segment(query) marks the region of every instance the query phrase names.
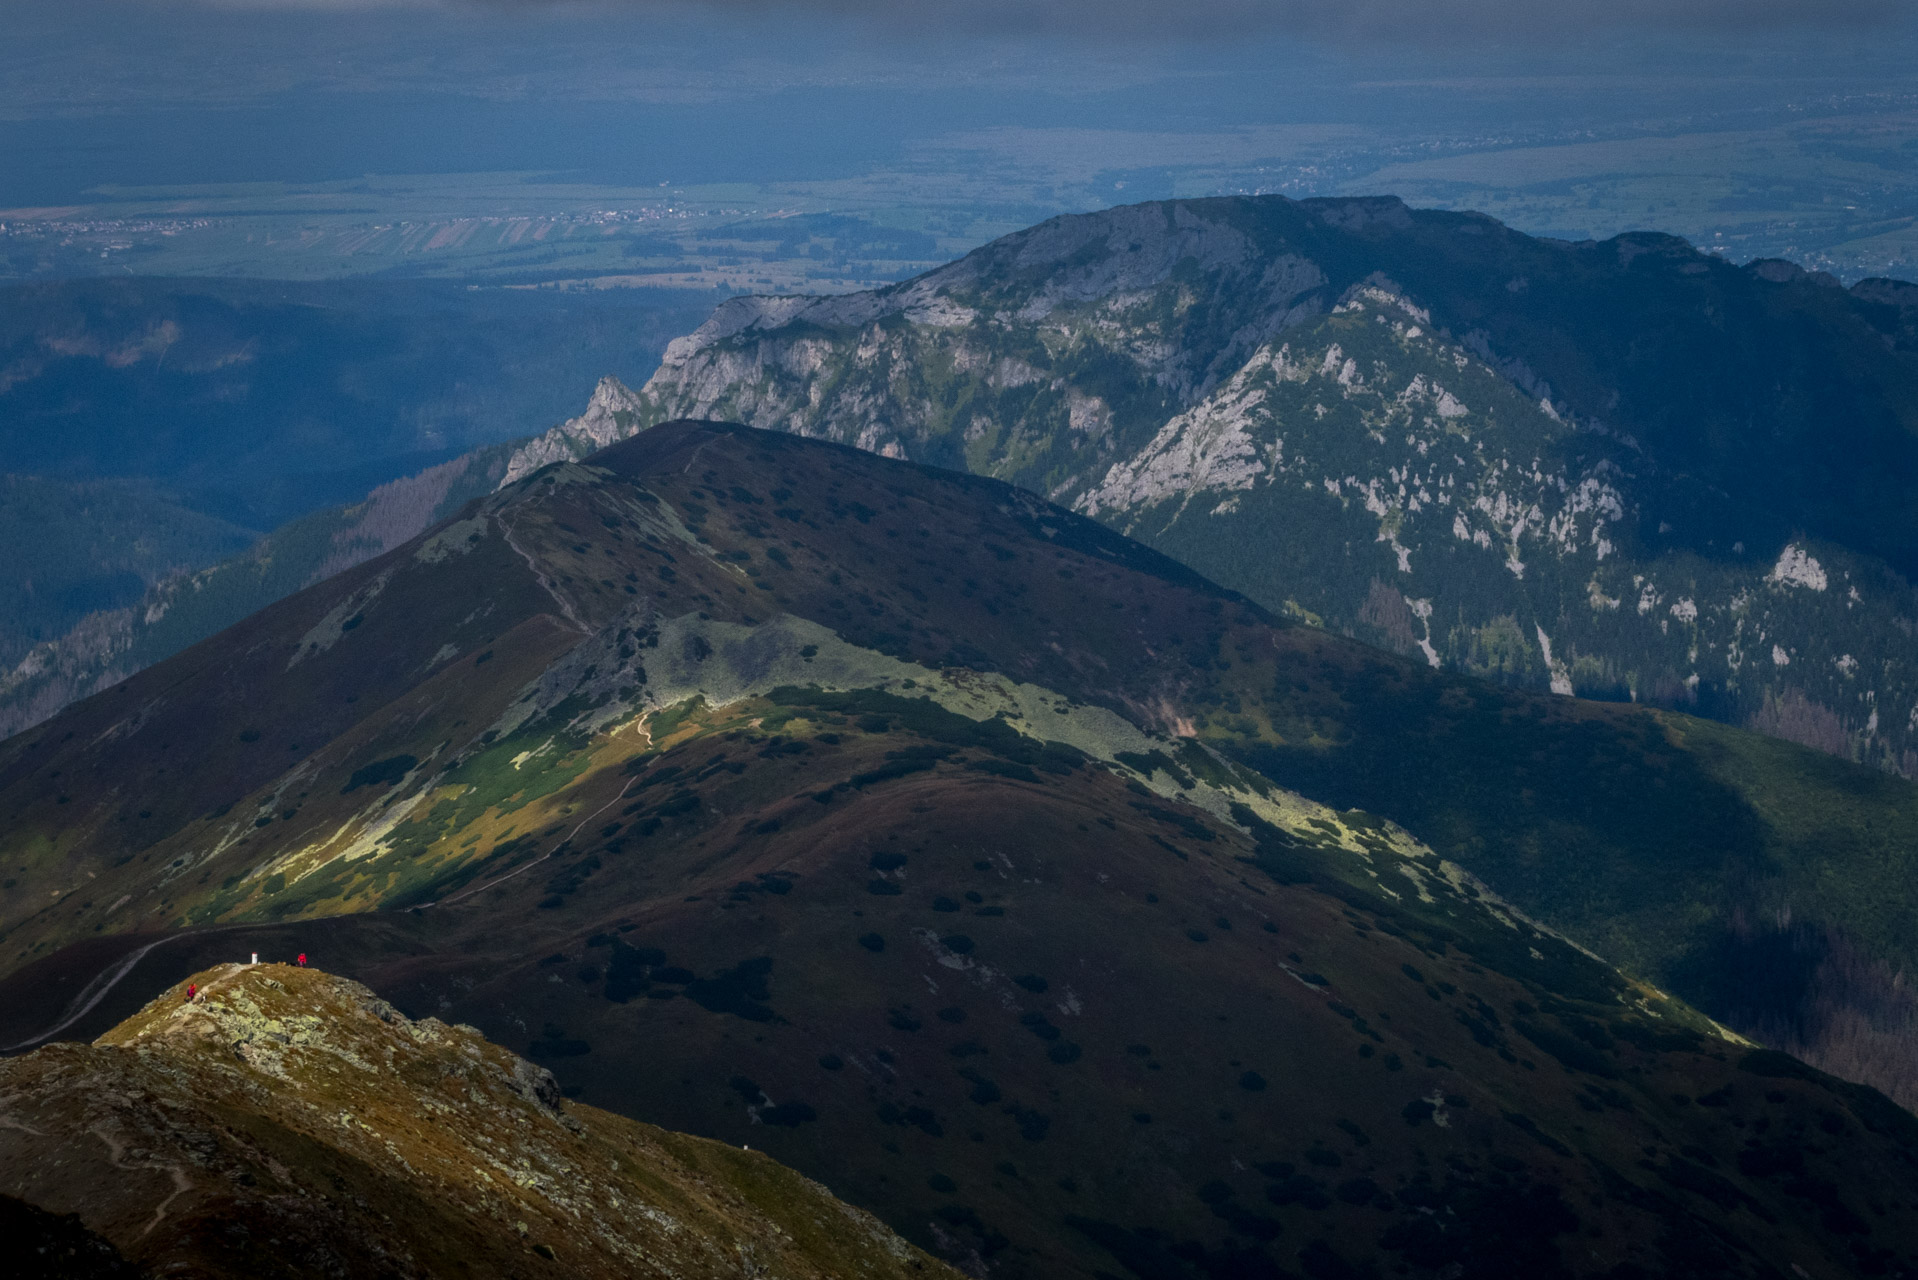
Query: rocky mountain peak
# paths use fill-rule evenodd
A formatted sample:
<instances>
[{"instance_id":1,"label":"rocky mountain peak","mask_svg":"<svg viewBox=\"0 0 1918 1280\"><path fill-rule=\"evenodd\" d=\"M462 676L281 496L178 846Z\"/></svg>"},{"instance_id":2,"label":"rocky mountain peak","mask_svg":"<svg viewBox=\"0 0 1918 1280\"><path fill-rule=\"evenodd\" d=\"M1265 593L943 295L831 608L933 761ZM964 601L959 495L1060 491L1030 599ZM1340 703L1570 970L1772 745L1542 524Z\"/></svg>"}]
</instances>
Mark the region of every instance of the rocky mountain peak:
<instances>
[{"instance_id":1,"label":"rocky mountain peak","mask_svg":"<svg viewBox=\"0 0 1918 1280\"><path fill-rule=\"evenodd\" d=\"M566 1276L627 1276L648 1268L701 1276L930 1277L951 1274L870 1218L761 1155L660 1130L565 1101L550 1072L491 1044L474 1028L405 1017L360 984L306 967L223 963L173 986L92 1045L58 1044L0 1065L9 1123L0 1130L0 1190L79 1220L147 1269L220 1277L259 1273L268 1239L273 1275L514 1273L520 1268L555 1263Z\"/></svg>"},{"instance_id":2,"label":"rocky mountain peak","mask_svg":"<svg viewBox=\"0 0 1918 1280\"><path fill-rule=\"evenodd\" d=\"M599 381L585 410L578 416L550 429L517 448L509 458L501 485L509 484L552 462L575 460L629 435L636 427L642 402L619 378L608 375Z\"/></svg>"},{"instance_id":3,"label":"rocky mountain peak","mask_svg":"<svg viewBox=\"0 0 1918 1280\"><path fill-rule=\"evenodd\" d=\"M236 1058L246 1069L315 1088L319 1077L337 1073L343 1063L366 1071L370 1064L444 1052L478 1063L486 1080L480 1087L504 1107L506 1094L559 1116L559 1092L548 1073L492 1047L471 1027L449 1027L432 1018L410 1020L361 984L320 970L281 963L260 964L227 963L198 972L178 989L171 989L96 1041L96 1046L162 1052L181 1058L207 1054L226 1070ZM473 1076L457 1091L463 1093L479 1079Z\"/></svg>"}]
</instances>

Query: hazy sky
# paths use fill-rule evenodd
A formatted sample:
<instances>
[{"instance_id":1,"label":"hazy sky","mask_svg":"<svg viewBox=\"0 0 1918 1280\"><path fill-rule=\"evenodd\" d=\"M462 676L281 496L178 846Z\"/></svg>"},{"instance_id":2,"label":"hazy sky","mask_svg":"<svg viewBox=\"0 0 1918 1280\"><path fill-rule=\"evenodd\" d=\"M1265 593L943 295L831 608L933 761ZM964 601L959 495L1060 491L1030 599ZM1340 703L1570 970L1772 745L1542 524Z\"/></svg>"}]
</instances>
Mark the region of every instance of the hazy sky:
<instances>
[{"instance_id":1,"label":"hazy sky","mask_svg":"<svg viewBox=\"0 0 1918 1280\"><path fill-rule=\"evenodd\" d=\"M1900 0L1216 0L873 0L146 0L150 8L196 7L255 12L406 10L443 13L471 10L528 13L635 11L658 14L700 11L720 17L806 14L854 19L864 24L898 30L964 29L992 35L1050 30L1092 40L1128 32L1175 38L1284 32L1353 33L1373 40L1413 32L1473 30L1508 38L1519 33L1603 29L1641 32L1649 28L1746 33L1766 27L1814 27L1884 23L1895 19L1910 6Z\"/></svg>"},{"instance_id":2,"label":"hazy sky","mask_svg":"<svg viewBox=\"0 0 1918 1280\"><path fill-rule=\"evenodd\" d=\"M1765 128L1838 112L1918 119L1918 0L676 0L0 0L0 208L68 204L103 186L351 178L370 173L562 170L596 182L757 182L839 178L896 168L953 139L1007 129L1185 134L1307 125L1367 129L1379 165L1419 151L1555 145L1574 140Z\"/></svg>"},{"instance_id":3,"label":"hazy sky","mask_svg":"<svg viewBox=\"0 0 1918 1280\"><path fill-rule=\"evenodd\" d=\"M1170 77L1267 83L1319 66L1345 81L1459 76L1562 80L1567 91L1648 78L1677 93L1689 83L1769 79L1785 90L1800 80L1856 80L1861 87L1904 76L1918 0L673 0L0 0L8 36L0 42L0 118L134 108L183 101L252 101L294 90L681 101L797 85L1021 85L1067 93ZM1168 93L1165 110L1180 111L1180 98Z\"/></svg>"},{"instance_id":4,"label":"hazy sky","mask_svg":"<svg viewBox=\"0 0 1918 1280\"><path fill-rule=\"evenodd\" d=\"M1881 62L1908 33L1918 0L86 0L0 0L11 34L0 46L0 111L60 100L77 103L151 94L233 94L282 87L290 81L362 87L418 83L457 89L463 73L475 88L510 83L564 93L568 67L578 72L574 92L596 93L618 66L674 68L688 82L755 70L784 82L886 78L889 69L938 70L943 78L1014 76L1039 61L1070 81L1113 74L1115 65L1224 58L1228 71L1253 55L1289 61L1310 50L1345 59L1422 59L1438 70L1453 59L1571 60L1603 72L1629 72L1640 56L1657 60L1679 49L1711 59L1748 55ZM106 65L117 74L90 78L81 69Z\"/></svg>"}]
</instances>

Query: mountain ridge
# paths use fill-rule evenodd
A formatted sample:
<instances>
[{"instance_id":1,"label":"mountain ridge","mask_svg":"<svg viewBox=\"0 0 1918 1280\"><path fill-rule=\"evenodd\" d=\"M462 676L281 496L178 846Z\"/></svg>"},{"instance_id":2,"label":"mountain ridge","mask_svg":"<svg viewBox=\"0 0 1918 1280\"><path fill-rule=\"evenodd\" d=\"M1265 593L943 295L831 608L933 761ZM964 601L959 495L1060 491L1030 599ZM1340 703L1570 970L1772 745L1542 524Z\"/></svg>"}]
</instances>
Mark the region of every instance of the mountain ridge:
<instances>
[{"instance_id":1,"label":"mountain ridge","mask_svg":"<svg viewBox=\"0 0 1918 1280\"><path fill-rule=\"evenodd\" d=\"M1430 661L1530 687L1681 707L1907 774L1918 768L1918 677L1908 660L1918 601L1908 581L1918 443L1911 412L1918 379L1882 281L1845 292L1772 262L1736 268L1671 237L1640 233L1580 246L1529 239L1480 216L1410 210L1393 200L1294 202L1274 197L1166 202L1056 219L905 284L826 300L733 299L669 352L645 390L647 422L688 415L728 418L1007 479L1124 528L1268 605ZM1463 379L1481 390L1462 399L1445 388Z\"/></svg>"},{"instance_id":2,"label":"mountain ridge","mask_svg":"<svg viewBox=\"0 0 1918 1280\"><path fill-rule=\"evenodd\" d=\"M1501 690L1277 618L1156 551L1006 484L730 424L677 422L517 481L401 547L307 590L1 746L0 971L37 989L43 1033L93 978L132 958L115 1000L243 951L308 952L417 1016L470 1022L539 1063L584 1101L777 1156L973 1274L1190 1280L1382 1270L1763 1275L1782 1257L1822 1270L1906 1266L1917 1123L1881 1094L1724 1034L1663 977L1716 1001L1724 977L1789 1007L1790 982L1754 981L1745 951L1696 973L1684 967L1777 903L1876 958L1901 956L1910 783L1675 714ZM1909 1063L1909 1049L1856 997L1840 1013ZM1778 775L1815 839L1758 809ZM1844 808L1881 843L1853 846Z\"/></svg>"},{"instance_id":3,"label":"mountain ridge","mask_svg":"<svg viewBox=\"0 0 1918 1280\"><path fill-rule=\"evenodd\" d=\"M514 477L534 462L577 457L642 425L679 414L732 417L1006 478L1114 519L1103 496L1128 466L1165 477L1168 461L1213 447L1166 432L1197 415L1230 421L1229 434L1268 450L1309 426L1259 388L1217 405L1218 388L1303 341L1344 368L1330 434L1291 467L1320 466L1328 491L1274 496L1231 468L1185 476L1183 500L1154 512L1137 485L1122 525L1271 607L1430 662L1530 688L1677 707L1912 776L1918 769L1918 678L1907 653L1918 601L1904 575L1855 548L1805 536L1822 498L1764 498L1765 474L1805 474L1871 491L1918 475L1896 405L1910 401L1909 285L1867 280L1848 291L1775 259L1733 268L1672 237L1639 232L1594 246L1531 240L1482 217L1413 211L1388 198L1294 203L1276 199L1144 205L1050 221L899 286L824 299L734 297L683 339L641 395L602 382L585 414L519 446L504 465ZM295 579L240 571L242 562L214 572L240 586L232 607L182 610L154 637L138 610L99 616L31 655L0 689L0 728L14 730L284 593ZM1507 437L1470 486L1465 523L1394 492L1427 458L1386 438L1407 412L1376 392L1396 379L1414 390L1434 354L1508 384L1468 403L1462 423L1437 415L1442 435ZM1021 338L1003 356L977 355L982 298L1015 330L1078 307L1111 350L1088 361ZM1836 389L1866 433L1838 453L1888 462L1865 473L1843 459L1802 466L1808 400ZM1769 464L1740 463L1728 410L1691 388L1667 347L1772 420ZM892 371L884 387L831 353L859 325L874 333L900 326L942 338L901 364L899 332L872 348ZM1734 316L1748 345L1804 342L1764 367L1672 314ZM982 454L976 413L962 449L926 428L954 395L1001 423ZM1354 352L1336 324L1353 308L1392 325L1399 345ZM465 497L503 479L491 457L452 463ZM300 545L355 517L324 516L280 535L297 559ZM340 568L391 542L349 538L320 568ZM1161 315L1146 295L1177 277L1191 298ZM1455 314L1433 317L1394 277L1420 282ZM1767 409L1747 385L1765 376L1791 391ZM1846 497L1840 511L1874 510L1881 525L1902 506ZM1298 245L1263 248L1276 209ZM1179 318L1217 307L1221 289L1236 297L1224 322ZM142 602L147 614L183 603L175 583ZM1141 339L1114 306L1148 315L1147 330L1178 336ZM392 530L411 533L458 504L451 499ZM740 343L790 352L738 364ZM1562 527L1605 524L1575 548ZM1209 512L1177 517L1203 490ZM1619 337L1644 319L1638 347ZM1675 413L1704 425L1674 432ZM1179 354L1195 341L1203 369ZM1474 259L1455 245L1494 245ZM1726 484L1758 496L1731 502Z\"/></svg>"}]
</instances>

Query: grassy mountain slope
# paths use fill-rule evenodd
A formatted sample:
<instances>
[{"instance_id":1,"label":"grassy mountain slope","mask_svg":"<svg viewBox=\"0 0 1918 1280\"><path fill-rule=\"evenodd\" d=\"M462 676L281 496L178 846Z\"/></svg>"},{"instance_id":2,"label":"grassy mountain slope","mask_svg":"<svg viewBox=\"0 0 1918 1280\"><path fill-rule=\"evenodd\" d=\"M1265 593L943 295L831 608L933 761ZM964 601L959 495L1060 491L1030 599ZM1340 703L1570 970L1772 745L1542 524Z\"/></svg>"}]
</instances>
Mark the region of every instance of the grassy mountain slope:
<instances>
[{"instance_id":1,"label":"grassy mountain slope","mask_svg":"<svg viewBox=\"0 0 1918 1280\"><path fill-rule=\"evenodd\" d=\"M1064 764L1016 778L1018 742L968 744L918 696L804 692L689 716L629 793L648 802L627 817L646 837L596 836L472 897L324 940L286 925L206 937L210 951L312 945L413 1008L477 1022L554 1070L567 1091L600 1105L775 1153L961 1263L1012 1275L1207 1275L1404 1262L1426 1275L1454 1264L1493 1274L1579 1273L1633 1260L1671 1274L1762 1274L1761 1257L1849 1267L1859 1257L1822 1227L1820 1196L1868 1218L1870 1251L1905 1248L1896 1220L1909 1174L1897 1144L1902 1114L1879 1098L1739 1044L1551 936L1505 923L1387 831L1320 818L1339 838L1291 847L1126 789L1122 778ZM1830 1112L1850 1137L1795 1172L1830 1190L1795 1198L1753 1151ZM1860 1149L1879 1184L1867 1199L1841 1153ZM1595 1231L1603 1267L1572 1267ZM823 806L804 793L853 782ZM632 776L609 768L593 799ZM1721 1218L1710 1197L1748 1206Z\"/></svg>"},{"instance_id":2,"label":"grassy mountain slope","mask_svg":"<svg viewBox=\"0 0 1918 1280\"><path fill-rule=\"evenodd\" d=\"M770 1150L949 1258L1006 1275L1328 1274L1363 1265L1765 1275L1779 1257L1813 1269L1880 1265L1909 1253L1909 1118L1874 1093L1725 1037L1695 1012L1568 943L1546 923L1707 1005L1735 984L1798 1016L1838 999L1828 1055L1876 1034L1875 1080L1906 1087L1911 1045L1870 1020L1894 987L1755 981L1742 969L1778 899L1862 957L1904 964L1900 880L1914 816L1910 783L1690 718L1498 689L1273 617L1138 544L1006 485L736 426L675 423L510 485L431 533L299 594L0 746L5 1001L45 1013L23 1041L107 1007L114 972L133 990L219 953L311 951L416 1011L466 1019L544 1063L595 1104Z\"/></svg>"},{"instance_id":3,"label":"grassy mountain slope","mask_svg":"<svg viewBox=\"0 0 1918 1280\"><path fill-rule=\"evenodd\" d=\"M0 1178L11 1193L80 1220L152 1273L215 1276L535 1274L549 1265L567 1276L933 1277L952 1274L869 1218L764 1156L666 1131L563 1101L549 1073L484 1041L472 1028L406 1019L361 986L308 969L223 965L196 975L197 999L173 988L92 1045L58 1044L1 1065L10 1122L0 1139Z\"/></svg>"},{"instance_id":4,"label":"grassy mountain slope","mask_svg":"<svg viewBox=\"0 0 1918 1280\"><path fill-rule=\"evenodd\" d=\"M191 574L175 574L150 586L136 604L92 613L64 634L36 646L11 670L0 676L0 737L30 727L75 699L104 688L231 625L291 593L394 548L473 500L551 460L579 457L630 432L638 401L616 378L603 378L583 413L531 438L489 446L375 488L358 504L311 513L277 529L244 553ZM70 511L58 518L71 524Z\"/></svg>"},{"instance_id":5,"label":"grassy mountain slope","mask_svg":"<svg viewBox=\"0 0 1918 1280\"><path fill-rule=\"evenodd\" d=\"M1526 687L1679 707L1909 774L1918 771L1918 678L1908 657L1918 604L1907 578L1917 564L1917 372L1894 289L1843 290L1777 262L1737 268L1667 237L1638 235L1579 245L1529 239L1480 216L1411 211L1392 200L1290 201L1275 197L1168 202L1053 220L899 287L834 299L734 299L670 352L647 389L646 422L688 416L727 418L1007 479L1110 523L1266 604L1428 661Z\"/></svg>"}]
</instances>

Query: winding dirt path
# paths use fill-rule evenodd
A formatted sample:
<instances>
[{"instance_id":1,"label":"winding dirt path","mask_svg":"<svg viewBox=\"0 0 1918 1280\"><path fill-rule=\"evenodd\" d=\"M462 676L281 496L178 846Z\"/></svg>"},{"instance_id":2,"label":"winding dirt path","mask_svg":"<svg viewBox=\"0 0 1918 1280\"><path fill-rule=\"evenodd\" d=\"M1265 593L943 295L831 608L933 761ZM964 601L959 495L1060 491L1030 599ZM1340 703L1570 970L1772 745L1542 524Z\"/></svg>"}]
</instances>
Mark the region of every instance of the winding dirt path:
<instances>
[{"instance_id":1,"label":"winding dirt path","mask_svg":"<svg viewBox=\"0 0 1918 1280\"><path fill-rule=\"evenodd\" d=\"M586 827L622 801L640 778L636 776L627 782L614 798L580 821L554 849L547 854L513 871L487 882L462 891L444 900L445 904L450 905L515 878L551 859ZM439 901L421 904L418 910L441 905Z\"/></svg>"},{"instance_id":2,"label":"winding dirt path","mask_svg":"<svg viewBox=\"0 0 1918 1280\"><path fill-rule=\"evenodd\" d=\"M249 926L242 924L235 924L171 934L140 947L115 961L99 972L74 998L63 1013L61 1020L49 1029L12 1045L0 1047L0 1053L13 1053L27 1050L51 1040L80 1021L97 1008L149 953L159 947L191 937L198 937Z\"/></svg>"},{"instance_id":3,"label":"winding dirt path","mask_svg":"<svg viewBox=\"0 0 1918 1280\"><path fill-rule=\"evenodd\" d=\"M503 513L495 513L494 518L499 524L503 536L512 550L521 557L542 588L559 607L567 621L583 635L590 635L592 631L577 615L572 605L559 590L557 586L539 566L535 558L516 541L514 528Z\"/></svg>"},{"instance_id":4,"label":"winding dirt path","mask_svg":"<svg viewBox=\"0 0 1918 1280\"><path fill-rule=\"evenodd\" d=\"M106 1126L104 1121L93 1125L88 1132L102 1141L108 1148L110 1162L115 1168L130 1172L163 1172L168 1174L173 1184L173 1191L155 1207L153 1217L139 1234L142 1239L164 1220L167 1210L176 1199L194 1187L183 1167L175 1164L142 1164L130 1163L125 1159L126 1147Z\"/></svg>"},{"instance_id":5,"label":"winding dirt path","mask_svg":"<svg viewBox=\"0 0 1918 1280\"><path fill-rule=\"evenodd\" d=\"M0 1052L11 1053L28 1049L52 1039L82 1019L102 1002L118 983L128 975L149 952L174 939L169 937L154 941L135 950L101 971L76 997L68 1007L62 1020L48 1030L18 1043L0 1048Z\"/></svg>"}]
</instances>

